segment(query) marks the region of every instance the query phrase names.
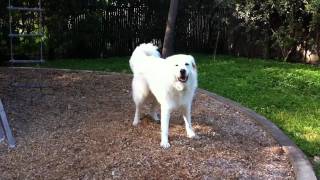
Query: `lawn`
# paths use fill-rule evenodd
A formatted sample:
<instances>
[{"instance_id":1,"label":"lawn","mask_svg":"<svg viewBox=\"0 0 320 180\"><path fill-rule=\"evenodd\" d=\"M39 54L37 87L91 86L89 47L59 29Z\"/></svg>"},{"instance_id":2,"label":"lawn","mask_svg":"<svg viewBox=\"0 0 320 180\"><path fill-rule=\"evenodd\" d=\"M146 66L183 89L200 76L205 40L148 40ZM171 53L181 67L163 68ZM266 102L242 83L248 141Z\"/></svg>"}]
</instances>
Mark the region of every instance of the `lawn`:
<instances>
[{"instance_id":1,"label":"lawn","mask_svg":"<svg viewBox=\"0 0 320 180\"><path fill-rule=\"evenodd\" d=\"M311 65L293 64L268 60L240 58L225 56L218 56L214 62L209 55L195 55L197 61L199 74L199 86L204 89L211 91L238 102L265 116L272 121L286 133L310 158L320 155L320 68L309 66ZM105 71L113 71L117 72L130 73L128 62L129 57L115 57L102 60L92 59L82 60L74 59L51 61L41 66L47 67ZM320 175L320 164L314 166L319 177Z\"/></svg>"}]
</instances>

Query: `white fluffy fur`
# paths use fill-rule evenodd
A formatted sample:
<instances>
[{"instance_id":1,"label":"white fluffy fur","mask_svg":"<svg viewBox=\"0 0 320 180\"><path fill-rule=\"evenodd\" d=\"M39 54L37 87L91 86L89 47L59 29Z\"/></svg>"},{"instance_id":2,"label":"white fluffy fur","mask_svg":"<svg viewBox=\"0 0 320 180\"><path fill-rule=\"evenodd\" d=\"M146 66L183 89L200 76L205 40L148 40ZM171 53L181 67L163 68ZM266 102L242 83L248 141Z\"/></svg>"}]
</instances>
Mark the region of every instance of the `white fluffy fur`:
<instances>
[{"instance_id":1,"label":"white fluffy fur","mask_svg":"<svg viewBox=\"0 0 320 180\"><path fill-rule=\"evenodd\" d=\"M157 113L154 111L158 101L160 105L161 111L161 141L160 145L164 148L170 147L168 136L170 113L174 110L181 109L183 113L183 117L185 124L187 136L191 138L196 137L196 135L192 128L191 121L191 109L192 101L197 85L197 72L195 62L193 57L189 55L177 55L171 56L166 59L161 58L156 46L150 44L142 44L135 49L130 59L130 67L134 74L132 83L133 95L133 99L136 105L136 110L133 125L136 126L140 121L140 112L143 104L147 98L153 98L153 102L151 115L155 120L159 120ZM180 69L184 69L188 78L186 82L182 82L177 79L182 76L181 75Z\"/></svg>"}]
</instances>

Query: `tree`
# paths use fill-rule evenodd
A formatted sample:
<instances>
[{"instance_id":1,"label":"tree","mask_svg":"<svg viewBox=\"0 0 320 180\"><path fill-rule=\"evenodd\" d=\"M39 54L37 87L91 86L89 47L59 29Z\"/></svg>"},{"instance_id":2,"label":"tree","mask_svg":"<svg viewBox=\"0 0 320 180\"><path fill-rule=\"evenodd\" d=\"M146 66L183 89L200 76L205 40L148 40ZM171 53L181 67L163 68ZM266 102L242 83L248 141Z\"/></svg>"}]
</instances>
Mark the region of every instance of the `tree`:
<instances>
[{"instance_id":1,"label":"tree","mask_svg":"<svg viewBox=\"0 0 320 180\"><path fill-rule=\"evenodd\" d=\"M175 26L176 18L178 11L178 0L171 0L170 5L168 16L164 40L162 52L162 57L165 58L173 54L174 48L174 40Z\"/></svg>"}]
</instances>

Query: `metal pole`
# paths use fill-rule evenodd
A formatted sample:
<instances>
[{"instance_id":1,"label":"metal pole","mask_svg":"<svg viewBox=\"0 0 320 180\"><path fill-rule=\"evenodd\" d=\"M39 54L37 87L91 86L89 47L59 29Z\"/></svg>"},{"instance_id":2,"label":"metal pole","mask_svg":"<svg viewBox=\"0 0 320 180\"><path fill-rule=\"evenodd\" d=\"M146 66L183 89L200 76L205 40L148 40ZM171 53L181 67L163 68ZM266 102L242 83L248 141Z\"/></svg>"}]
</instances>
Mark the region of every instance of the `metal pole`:
<instances>
[{"instance_id":1,"label":"metal pole","mask_svg":"<svg viewBox=\"0 0 320 180\"><path fill-rule=\"evenodd\" d=\"M10 38L10 52L11 60L14 60L13 47L13 38L12 36L8 37ZM12 19L11 10L10 8L8 9L9 13L9 31L11 35L12 33ZM9 3L8 7L11 7L11 0L9 0L8 5Z\"/></svg>"},{"instance_id":2,"label":"metal pole","mask_svg":"<svg viewBox=\"0 0 320 180\"><path fill-rule=\"evenodd\" d=\"M0 122L0 144L3 140L4 142L5 137L3 128Z\"/></svg>"},{"instance_id":3,"label":"metal pole","mask_svg":"<svg viewBox=\"0 0 320 180\"><path fill-rule=\"evenodd\" d=\"M14 148L16 146L16 142L12 134L12 132L8 123L7 117L5 113L3 105L1 99L0 100L0 111L1 123L3 127L4 132L5 132L6 137L10 148Z\"/></svg>"},{"instance_id":4,"label":"metal pole","mask_svg":"<svg viewBox=\"0 0 320 180\"><path fill-rule=\"evenodd\" d=\"M219 40L220 32L220 31L219 29L217 36L216 43L215 44L214 57L214 62L216 58L216 54Z\"/></svg>"},{"instance_id":5,"label":"metal pole","mask_svg":"<svg viewBox=\"0 0 320 180\"><path fill-rule=\"evenodd\" d=\"M39 37L41 38L40 45L40 61L43 61L43 37L44 31L43 33L42 18L42 11L40 11L39 13L40 15L39 20L40 32L41 30L40 34L43 34ZM39 6L40 10L42 8L41 4L41 0L39 0Z\"/></svg>"}]
</instances>

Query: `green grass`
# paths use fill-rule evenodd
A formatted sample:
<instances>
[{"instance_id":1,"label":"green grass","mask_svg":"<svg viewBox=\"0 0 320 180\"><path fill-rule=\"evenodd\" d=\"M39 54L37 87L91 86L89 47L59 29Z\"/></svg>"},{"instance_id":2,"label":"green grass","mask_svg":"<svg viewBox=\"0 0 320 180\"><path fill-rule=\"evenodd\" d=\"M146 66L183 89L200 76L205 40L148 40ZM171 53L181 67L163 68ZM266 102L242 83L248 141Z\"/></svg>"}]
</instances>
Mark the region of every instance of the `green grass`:
<instances>
[{"instance_id":1,"label":"green grass","mask_svg":"<svg viewBox=\"0 0 320 180\"><path fill-rule=\"evenodd\" d=\"M239 102L248 107L264 115L274 122L290 136L307 154L312 156L319 155L320 151L320 69L300 64L291 64L272 61L255 60L251 60L243 58L236 58L226 57L220 58L214 62L208 62L208 56L198 56L199 80L200 87L210 90Z\"/></svg>"},{"instance_id":2,"label":"green grass","mask_svg":"<svg viewBox=\"0 0 320 180\"><path fill-rule=\"evenodd\" d=\"M199 74L199 86L203 88L229 98L242 104L265 116L271 120L287 134L310 158L320 155L320 69L307 65L286 63L268 60L239 58L224 56L219 56L214 62L211 57L207 55L195 55L197 61ZM105 60L64 60L48 62L43 66L58 68L83 69L105 71L112 71L129 73L128 57L119 58L119 56ZM317 175L320 176L320 165L315 165Z\"/></svg>"},{"instance_id":3,"label":"green grass","mask_svg":"<svg viewBox=\"0 0 320 180\"><path fill-rule=\"evenodd\" d=\"M116 72L120 72L127 73L131 72L129 66L128 61L129 57L110 57L112 58L104 59L69 59L50 61L48 61L44 64L40 66L43 67L56 68L67 69L90 70L101 71Z\"/></svg>"}]
</instances>

